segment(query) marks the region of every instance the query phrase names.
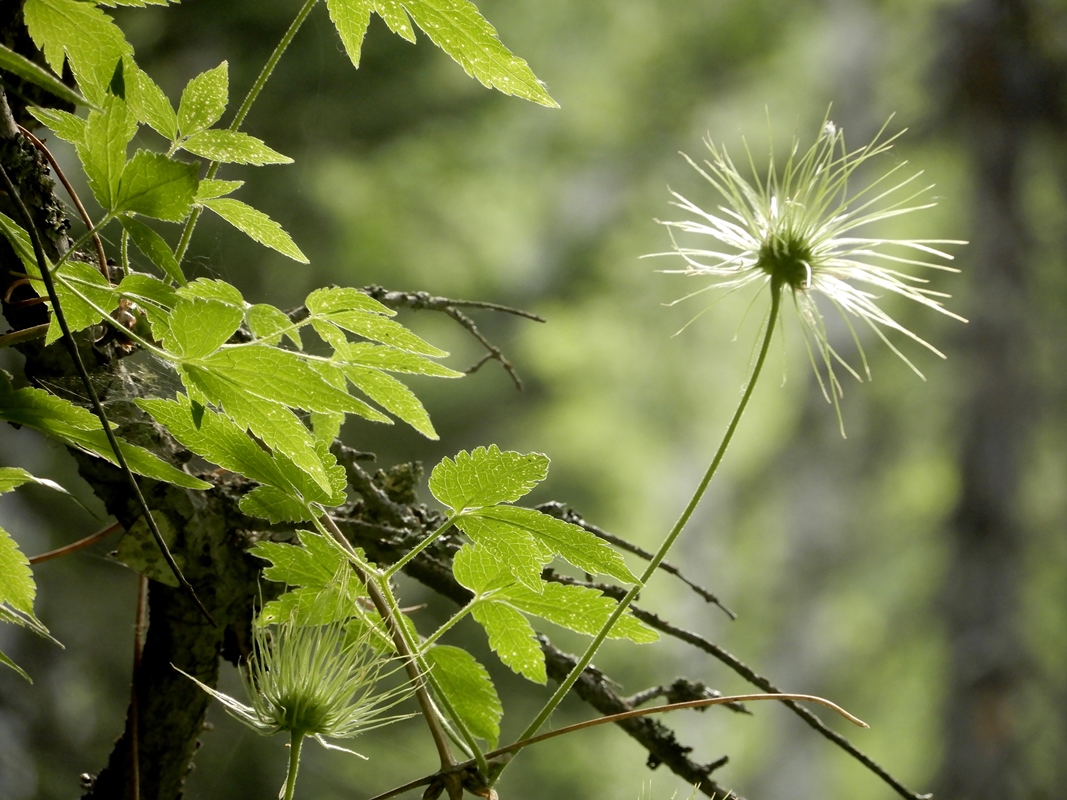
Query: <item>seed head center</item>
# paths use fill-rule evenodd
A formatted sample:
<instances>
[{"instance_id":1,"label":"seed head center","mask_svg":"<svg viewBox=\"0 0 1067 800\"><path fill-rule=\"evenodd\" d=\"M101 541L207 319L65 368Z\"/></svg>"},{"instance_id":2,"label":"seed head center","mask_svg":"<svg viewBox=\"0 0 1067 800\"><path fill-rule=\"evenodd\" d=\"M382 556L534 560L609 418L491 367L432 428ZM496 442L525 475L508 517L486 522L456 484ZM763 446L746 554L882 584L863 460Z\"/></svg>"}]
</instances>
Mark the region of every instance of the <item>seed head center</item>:
<instances>
[{"instance_id":1,"label":"seed head center","mask_svg":"<svg viewBox=\"0 0 1067 800\"><path fill-rule=\"evenodd\" d=\"M808 290L811 286L813 254L809 245L798 237L787 235L775 235L764 242L759 250L757 266L769 275L773 283L780 287L787 286L796 291Z\"/></svg>"}]
</instances>

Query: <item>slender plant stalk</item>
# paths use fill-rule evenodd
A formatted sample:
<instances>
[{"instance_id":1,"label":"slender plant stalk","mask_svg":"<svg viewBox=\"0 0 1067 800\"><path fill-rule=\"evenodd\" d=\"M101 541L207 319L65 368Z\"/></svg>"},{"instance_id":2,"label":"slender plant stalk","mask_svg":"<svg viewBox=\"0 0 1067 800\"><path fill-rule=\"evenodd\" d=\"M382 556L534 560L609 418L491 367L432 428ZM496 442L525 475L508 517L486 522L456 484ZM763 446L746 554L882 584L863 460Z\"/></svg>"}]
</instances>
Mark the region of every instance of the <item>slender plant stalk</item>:
<instances>
[{"instance_id":1,"label":"slender plant stalk","mask_svg":"<svg viewBox=\"0 0 1067 800\"><path fill-rule=\"evenodd\" d=\"M121 523L115 521L94 534L62 547L28 558L29 563L33 565L75 552L91 545L123 529Z\"/></svg>"},{"instance_id":2,"label":"slender plant stalk","mask_svg":"<svg viewBox=\"0 0 1067 800\"><path fill-rule=\"evenodd\" d=\"M456 762L447 743L450 735L465 746L483 772L488 772L488 764L475 739L440 689L419 650L418 643L408 639L408 630L398 621L402 613L386 577L382 577L357 558L353 563L359 577L367 587L371 601L387 626L396 649L405 660L405 667L416 690L416 697L436 745L443 769L452 768ZM355 557L355 552L330 515L324 513L318 523L350 556ZM427 685L432 686L455 730L448 727L427 690Z\"/></svg>"},{"instance_id":3,"label":"slender plant stalk","mask_svg":"<svg viewBox=\"0 0 1067 800\"><path fill-rule=\"evenodd\" d=\"M532 739L572 687L594 656L616 623L648 581L655 573L695 511L723 458L752 395L765 363L779 314L781 297L781 287L772 281L771 290L771 305L762 344L750 377L734 415L727 428L718 450L685 509L649 563L639 582L632 587L618 604L568 676L560 685L540 712L520 736L519 740Z\"/></svg>"},{"instance_id":4,"label":"slender plant stalk","mask_svg":"<svg viewBox=\"0 0 1067 800\"><path fill-rule=\"evenodd\" d=\"M443 768L449 768L456 763L451 753L447 735L443 729L437 712L426 688L427 684L417 659L417 655L404 634L403 625L397 620L398 606L387 584L384 589L360 564L352 563L359 579L366 585L369 598L388 628L394 646L404 662L404 666L415 689L415 695L431 733ZM355 552L330 515L324 513L318 523L325 528L324 532L337 542L350 555L355 556Z\"/></svg>"},{"instance_id":5,"label":"slender plant stalk","mask_svg":"<svg viewBox=\"0 0 1067 800\"><path fill-rule=\"evenodd\" d=\"M229 127L230 130L237 130L246 117L251 107L260 94L271 74L318 0L306 0L267 61L244 99ZM192 236L202 210L199 206L194 208L184 227L175 255L177 262L181 263L190 244ZM204 179L213 179L217 173L220 166L220 162L211 162Z\"/></svg>"},{"instance_id":6,"label":"slender plant stalk","mask_svg":"<svg viewBox=\"0 0 1067 800\"><path fill-rule=\"evenodd\" d=\"M283 796L284 800L292 800L295 788L298 769L304 735L294 731L291 735L289 763L287 776Z\"/></svg>"},{"instance_id":7,"label":"slender plant stalk","mask_svg":"<svg viewBox=\"0 0 1067 800\"><path fill-rule=\"evenodd\" d=\"M129 713L130 747L130 795L133 800L141 800L140 781L140 745L141 727L139 697L142 680L142 665L147 627L148 577L141 573L138 577L138 594L137 598L134 633L133 666L131 686L131 697Z\"/></svg>"},{"instance_id":8,"label":"slender plant stalk","mask_svg":"<svg viewBox=\"0 0 1067 800\"><path fill-rule=\"evenodd\" d=\"M63 340L115 457L115 462L126 478L127 483L166 562L182 588L190 597L212 626L217 624L177 565L155 520L133 473L130 469L88 373L62 309L39 235L32 218L19 193L5 169L0 164L0 177L25 226L25 230L30 237L38 267L52 306L52 310L63 334Z\"/></svg>"},{"instance_id":9,"label":"slender plant stalk","mask_svg":"<svg viewBox=\"0 0 1067 800\"><path fill-rule=\"evenodd\" d=\"M420 647L420 652L425 653L435 642L441 638L450 630L463 619L472 612L475 604L472 602L463 607L444 623L432 634L424 639Z\"/></svg>"},{"instance_id":10,"label":"slender plant stalk","mask_svg":"<svg viewBox=\"0 0 1067 800\"><path fill-rule=\"evenodd\" d=\"M455 520L460 515L455 515L448 518L445 522L381 574L386 581L403 568L409 562L453 525Z\"/></svg>"},{"instance_id":11,"label":"slender plant stalk","mask_svg":"<svg viewBox=\"0 0 1067 800\"><path fill-rule=\"evenodd\" d=\"M819 696L787 693L753 693L751 694L707 698L632 710L587 720L544 733L528 739L523 739L485 754L486 758L502 765L508 763L506 758L525 747L592 727L684 709L701 709L714 705L759 701L801 701L819 704L831 709L858 727L870 728L865 722L833 702ZM386 800L432 781L437 774L421 778L375 796L370 800ZM456 769L469 768L474 762L467 762L456 765Z\"/></svg>"}]
</instances>

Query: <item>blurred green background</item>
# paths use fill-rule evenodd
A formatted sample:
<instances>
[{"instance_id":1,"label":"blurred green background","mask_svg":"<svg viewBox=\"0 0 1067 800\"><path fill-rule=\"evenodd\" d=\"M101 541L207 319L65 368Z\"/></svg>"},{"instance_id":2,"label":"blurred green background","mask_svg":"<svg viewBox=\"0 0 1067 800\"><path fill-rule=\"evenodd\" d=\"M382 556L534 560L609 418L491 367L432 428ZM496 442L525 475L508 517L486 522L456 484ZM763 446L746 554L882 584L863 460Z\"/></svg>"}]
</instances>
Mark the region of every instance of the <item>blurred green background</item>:
<instances>
[{"instance_id":1,"label":"blurred green background","mask_svg":"<svg viewBox=\"0 0 1067 800\"><path fill-rule=\"evenodd\" d=\"M877 340L863 338L874 382L844 385L845 440L809 369L799 329L792 319L712 491L670 559L740 614L734 623L664 575L642 594L641 605L720 644L785 689L828 696L871 723L871 731L840 730L910 788L953 800L1060 799L1067 784L1067 437L1064 321L1067 317L1065 59L1067 7L1057 0L837 0L785 2L781 0L483 0L477 4L512 50L528 61L562 108L552 111L483 89L424 38L412 47L372 20L360 69L353 71L322 7L307 21L245 127L297 161L292 166L224 170L220 177L249 181L239 195L283 223L312 262L302 267L205 219L192 246L196 271L236 282L250 301L292 306L323 283L383 287L514 305L545 316L545 325L487 312L471 313L483 333L505 351L526 384L521 394L493 362L461 381L413 381L442 437L429 443L412 430L350 422L345 436L384 465L419 458L430 468L441 456L488 443L551 456L550 480L531 499L563 501L603 528L652 549L676 518L714 451L746 377L763 306L739 295L716 300L697 323L672 336L710 303L710 294L668 309L662 305L700 287L696 279L656 273L677 263L639 257L667 249L668 186L707 208L719 201L677 153L702 158L705 135L738 154L743 134L762 153L769 123L778 137L812 141L827 110L854 147L866 142L892 114L890 130L909 129L885 162L906 161L936 187L937 209L880 229L882 235L963 239L956 276L933 276L967 326L887 299L886 309L948 355L947 362L900 341L928 380L921 382ZM37 567L39 616L67 647L62 651L9 628L0 629L1 648L35 676L33 687L0 672L0 798L74 797L79 773L100 769L126 711L135 581L103 548ZM892 790L785 710L764 703L749 718L718 709L669 717L697 761L731 758L713 777L750 798L890 798ZM175 8L117 12L144 66L173 98L189 78L228 59L233 99L242 95L296 10L294 0L188 0ZM499 787L504 798L689 796L681 780L643 767L643 752L617 729L598 729L527 751ZM371 761L308 747L298 794L321 798L361 798L433 769L433 749L414 720L355 744ZM285 772L284 744L244 732L216 709L188 789L188 798L273 797ZM685 675L729 694L749 688L725 667L676 642L650 647L610 645L596 661L630 693ZM59 546L94 529L79 508L31 489L3 499L3 520L29 554ZM523 727L545 694L496 668L477 629L464 627L467 643L498 674L505 696L505 740ZM0 431L0 459L79 486L62 452L37 450L27 432ZM480 359L479 344L446 317L404 313L403 322L452 353L449 365L462 370ZM575 703L556 713L555 725L591 715ZM851 354L848 331L833 325L836 345ZM423 599L417 587L404 587L404 602Z\"/></svg>"}]
</instances>

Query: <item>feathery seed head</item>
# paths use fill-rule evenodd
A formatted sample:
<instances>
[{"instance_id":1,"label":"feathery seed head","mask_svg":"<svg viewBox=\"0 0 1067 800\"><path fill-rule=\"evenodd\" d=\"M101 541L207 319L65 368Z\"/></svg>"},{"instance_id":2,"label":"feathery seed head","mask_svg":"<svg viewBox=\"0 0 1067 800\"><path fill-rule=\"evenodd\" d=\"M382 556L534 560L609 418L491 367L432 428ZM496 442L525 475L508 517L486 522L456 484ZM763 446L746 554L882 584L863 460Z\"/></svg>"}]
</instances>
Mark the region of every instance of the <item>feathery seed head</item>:
<instances>
[{"instance_id":1,"label":"feathery seed head","mask_svg":"<svg viewBox=\"0 0 1067 800\"><path fill-rule=\"evenodd\" d=\"M271 628L253 625L253 651L242 678L250 706L196 681L199 685L222 703L230 714L249 727L264 735L285 732L298 737L311 736L330 749L345 749L326 743L325 738L350 738L412 715L383 716L383 713L411 695L413 690L409 684L383 691L378 688L379 680L397 669L398 660L381 655L372 645L373 632L366 626L359 627L363 635L350 637L345 621L336 621L323 625L303 625L291 618Z\"/></svg>"},{"instance_id":2,"label":"feathery seed head","mask_svg":"<svg viewBox=\"0 0 1067 800\"><path fill-rule=\"evenodd\" d=\"M742 174L725 150L706 140L711 157L700 164L685 158L715 189L723 203L709 211L672 190L673 204L689 214L687 219L661 222L670 230L674 250L652 255L682 257L686 267L667 271L713 280L681 300L711 289L734 289L753 284L769 285L772 292L792 297L801 320L811 359L825 396L836 404L842 390L834 369L840 366L859 380L869 376L865 355L849 319L860 319L921 377L919 370L886 336L886 329L898 332L943 357L936 348L889 316L877 303L885 293L894 293L961 321L941 304L947 295L927 288L928 280L907 270L932 269L956 272L945 263L953 258L939 247L965 243L953 240L889 239L858 235L860 228L934 206L926 197L932 186L914 188L921 173L902 174L906 163L898 163L855 191L849 182L860 165L890 150L899 133L884 139L885 126L867 146L848 152L842 130L826 119L814 144L803 153L795 136L784 164L777 166L772 147L767 177L760 181L751 150L744 143L751 179ZM857 344L860 367L851 366L830 344L816 297L820 296L842 315ZM692 247L679 241L679 233L708 237L712 244Z\"/></svg>"}]
</instances>

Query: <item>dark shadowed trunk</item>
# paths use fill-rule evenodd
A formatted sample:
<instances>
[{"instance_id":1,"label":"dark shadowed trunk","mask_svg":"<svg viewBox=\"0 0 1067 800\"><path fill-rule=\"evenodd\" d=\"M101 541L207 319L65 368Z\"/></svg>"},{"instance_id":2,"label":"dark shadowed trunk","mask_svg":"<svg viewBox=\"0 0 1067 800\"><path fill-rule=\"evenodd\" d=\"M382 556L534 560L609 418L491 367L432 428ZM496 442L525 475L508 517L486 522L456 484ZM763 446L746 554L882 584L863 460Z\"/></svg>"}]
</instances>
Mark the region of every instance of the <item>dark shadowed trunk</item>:
<instances>
[{"instance_id":1,"label":"dark shadowed trunk","mask_svg":"<svg viewBox=\"0 0 1067 800\"><path fill-rule=\"evenodd\" d=\"M943 597L951 677L944 708L944 753L936 795L955 800L1003 800L1033 796L1021 760L1020 689L1028 666L1027 648L1022 633L1020 603L1027 533L1018 497L1036 412L1031 381L1033 359L1029 279L1034 270L1024 208L1022 167L1037 124L1062 121L1058 106L1064 87L1057 68L1040 52L1040 7L1025 0L974 0L945 18L946 46L939 76L947 88L944 121L964 136L973 183L972 240L964 266L972 291L965 313L970 319L963 351L968 362L960 414L959 496L950 520L951 554Z\"/></svg>"}]
</instances>

